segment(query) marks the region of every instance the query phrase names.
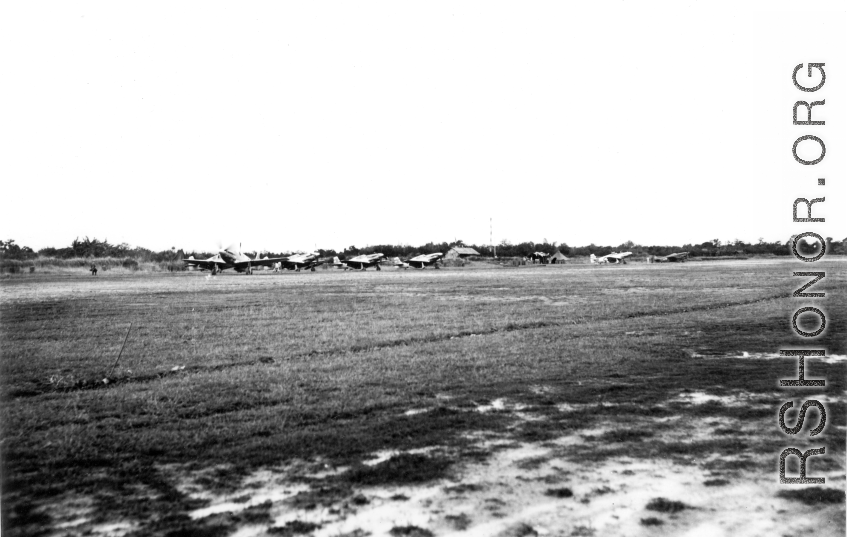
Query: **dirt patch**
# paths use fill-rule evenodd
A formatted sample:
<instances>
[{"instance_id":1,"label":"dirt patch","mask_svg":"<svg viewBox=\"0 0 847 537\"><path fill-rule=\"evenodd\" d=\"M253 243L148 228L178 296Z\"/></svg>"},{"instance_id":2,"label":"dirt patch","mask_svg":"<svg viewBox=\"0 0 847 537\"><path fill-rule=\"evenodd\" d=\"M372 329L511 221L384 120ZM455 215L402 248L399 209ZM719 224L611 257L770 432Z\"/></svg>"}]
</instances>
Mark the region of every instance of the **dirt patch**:
<instances>
[{"instance_id":1,"label":"dirt patch","mask_svg":"<svg viewBox=\"0 0 847 537\"><path fill-rule=\"evenodd\" d=\"M307 534L312 532L320 527L320 525L308 522L303 522L298 520L287 522L284 526L275 526L268 529L267 532L272 535L277 535L287 537L296 535Z\"/></svg>"},{"instance_id":2,"label":"dirt patch","mask_svg":"<svg viewBox=\"0 0 847 537\"><path fill-rule=\"evenodd\" d=\"M406 526L397 526L392 528L388 533L393 537L433 537L434 534L431 531L412 525Z\"/></svg>"},{"instance_id":3,"label":"dirt patch","mask_svg":"<svg viewBox=\"0 0 847 537\"><path fill-rule=\"evenodd\" d=\"M554 489L548 489L545 493L545 495L550 496L556 498L568 498L573 497L573 491L569 488L558 488Z\"/></svg>"},{"instance_id":4,"label":"dirt patch","mask_svg":"<svg viewBox=\"0 0 847 537\"><path fill-rule=\"evenodd\" d=\"M451 464L449 460L420 454L409 454L403 453L372 466L363 465L352 468L343 476L345 480L352 484L363 486L395 484L422 483L442 478Z\"/></svg>"},{"instance_id":5,"label":"dirt patch","mask_svg":"<svg viewBox=\"0 0 847 537\"><path fill-rule=\"evenodd\" d=\"M663 513L677 513L691 507L682 502L660 498L655 498L649 502L645 508L649 510L657 511Z\"/></svg>"},{"instance_id":6,"label":"dirt patch","mask_svg":"<svg viewBox=\"0 0 847 537\"><path fill-rule=\"evenodd\" d=\"M649 430L618 429L614 430L608 431L595 438L599 441L606 442L618 443L633 442L639 442L643 440L654 436L653 432Z\"/></svg>"},{"instance_id":7,"label":"dirt patch","mask_svg":"<svg viewBox=\"0 0 847 537\"><path fill-rule=\"evenodd\" d=\"M830 504L843 504L845 501L845 491L829 488L813 487L794 490L781 490L777 495L778 497L801 502L807 505Z\"/></svg>"},{"instance_id":8,"label":"dirt patch","mask_svg":"<svg viewBox=\"0 0 847 537\"><path fill-rule=\"evenodd\" d=\"M797 531L825 509L835 509L845 494L834 489L814 488L779 493L771 476L761 472L758 459L731 460L726 442L738 442L737 438L715 439L707 425L715 419L697 414L674 416L604 416L590 429L559 429L557 435L527 441L525 427L541 423L520 417L536 407L518 411L519 403L503 398L481 403L494 408L489 412L513 419L513 425L504 432L467 434L461 445L373 452L351 467L329 467L321 461L302 461L285 468L256 473L222 496L204 491L202 473L186 493L193 498L204 498L207 505L190 513L195 525L180 523L186 529L250 537L264 535L362 536L372 534L432 536L457 532L497 535L546 535L556 531L568 536L636 534L648 527L672 527L675 532L702 531L714 535L717 527L748 527L750 535ZM804 518L789 510L750 522L747 511L769 508L776 497L782 502L802 502L813 507ZM481 416L476 404L450 410L458 414ZM585 456L584 449L595 449L603 443L609 451L598 457ZM829 480L844 470L838 465L826 474ZM676 400L674 404L690 407L703 406ZM708 392L702 399L715 403Z\"/></svg>"}]
</instances>

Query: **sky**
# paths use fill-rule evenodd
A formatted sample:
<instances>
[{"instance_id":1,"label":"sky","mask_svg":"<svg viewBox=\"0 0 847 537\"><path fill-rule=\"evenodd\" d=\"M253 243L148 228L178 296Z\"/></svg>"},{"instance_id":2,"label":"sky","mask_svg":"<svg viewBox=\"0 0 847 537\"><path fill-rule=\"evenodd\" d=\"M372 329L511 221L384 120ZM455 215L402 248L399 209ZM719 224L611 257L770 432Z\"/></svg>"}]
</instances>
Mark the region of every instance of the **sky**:
<instances>
[{"instance_id":1,"label":"sky","mask_svg":"<svg viewBox=\"0 0 847 537\"><path fill-rule=\"evenodd\" d=\"M813 231L842 240L847 235L847 4L840 2L683 2L249 2L4 2L0 14L0 174L3 186L0 236L34 248L66 246L80 236L160 250L172 247L207 251L239 241L245 250L283 251L461 240L478 244L548 240L573 245L625 243L679 245L714 240L783 241L796 232ZM790 151L796 138L812 133L825 141L827 156L815 166L798 165ZM795 64L825 63L826 84L815 93L799 91L790 80ZM797 198L827 197L812 216L827 218L823 225L791 222L791 203ZM826 100L813 113L823 126L792 126L792 105L799 100ZM811 160L821 152L812 140L800 143L799 156ZM816 70L810 79L802 69L798 81L811 87L821 80Z\"/></svg>"}]
</instances>

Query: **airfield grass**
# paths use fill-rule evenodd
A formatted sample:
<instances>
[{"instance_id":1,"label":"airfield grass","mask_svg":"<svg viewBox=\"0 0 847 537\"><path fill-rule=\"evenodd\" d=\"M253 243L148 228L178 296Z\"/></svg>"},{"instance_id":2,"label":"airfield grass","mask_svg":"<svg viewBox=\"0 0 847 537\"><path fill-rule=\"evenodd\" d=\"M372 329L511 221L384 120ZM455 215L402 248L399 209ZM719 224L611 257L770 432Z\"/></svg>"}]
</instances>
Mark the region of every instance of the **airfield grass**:
<instances>
[{"instance_id":1,"label":"airfield grass","mask_svg":"<svg viewBox=\"0 0 847 537\"><path fill-rule=\"evenodd\" d=\"M599 419L620 420L625 426L598 436L584 448L562 452L562 457L595 460L624 453L683 459L718 453L763 453L779 453L785 441L775 417L783 401L801 399L809 391L782 389L780 399L772 399L779 378L797 378L797 360L736 359L725 356L809 345L790 330L790 315L804 302L789 295L809 279L792 278L797 262L737 262L609 267L576 266L487 270L335 272L205 276L198 274L19 275L2 280L2 399L3 529L13 535L50 534L50 507L73 497L90 497L97 520L139 520L142 534L225 534L244 520L222 517L193 522L186 514L203 503L184 494L165 468L182 467L211 489L227 490L252 471L302 459L351 466L326 492L343 496L353 485L423 481L447 474L456 457L408 455L371 467L360 463L374 451L450 445L464 458L486 457L466 442L467 434L482 431L508 433L517 441L545 441L590 427ZM845 355L847 281L841 260L826 260L814 266L828 275L813 291L826 291L827 330L814 344ZM676 413L754 423L773 415L773 430L754 435L717 426L709 442L689 443L673 437L673 423L658 426L648 418ZM845 407L844 364L810 363L806 378L827 378L826 392L842 401L829 404L827 455L815 469L843 458ZM771 408L727 406L716 402L694 408L661 404L681 391L758 393ZM499 398L514 399L545 420L516 423L508 412L464 412ZM558 412L559 403L579 406L579 412ZM430 411L405 416L410 408ZM801 316L801 328L815 325Z\"/></svg>"}]
</instances>

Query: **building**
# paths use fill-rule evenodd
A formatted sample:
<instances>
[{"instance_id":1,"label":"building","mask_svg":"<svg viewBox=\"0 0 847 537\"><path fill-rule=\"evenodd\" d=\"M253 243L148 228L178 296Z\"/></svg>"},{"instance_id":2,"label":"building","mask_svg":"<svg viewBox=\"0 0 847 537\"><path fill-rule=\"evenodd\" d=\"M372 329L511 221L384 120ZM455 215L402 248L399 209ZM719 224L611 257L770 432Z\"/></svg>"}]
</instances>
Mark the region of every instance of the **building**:
<instances>
[{"instance_id":1,"label":"building","mask_svg":"<svg viewBox=\"0 0 847 537\"><path fill-rule=\"evenodd\" d=\"M445 260L454 259L463 259L472 256L479 256L480 254L475 249L467 247L456 246L451 248L445 253L444 258Z\"/></svg>"}]
</instances>

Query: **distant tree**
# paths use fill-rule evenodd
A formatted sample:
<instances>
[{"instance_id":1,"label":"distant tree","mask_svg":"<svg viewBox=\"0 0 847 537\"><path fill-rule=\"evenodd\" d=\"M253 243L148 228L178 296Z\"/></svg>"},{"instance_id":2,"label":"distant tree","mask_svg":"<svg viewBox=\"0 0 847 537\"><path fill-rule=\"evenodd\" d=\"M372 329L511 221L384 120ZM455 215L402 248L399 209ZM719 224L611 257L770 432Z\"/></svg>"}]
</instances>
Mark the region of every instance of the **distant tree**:
<instances>
[{"instance_id":1,"label":"distant tree","mask_svg":"<svg viewBox=\"0 0 847 537\"><path fill-rule=\"evenodd\" d=\"M536 249L534 243L530 242L523 242L513 246L512 251L512 256L519 256L523 257L526 256L530 256Z\"/></svg>"},{"instance_id":2,"label":"distant tree","mask_svg":"<svg viewBox=\"0 0 847 537\"><path fill-rule=\"evenodd\" d=\"M493 252L491 246L489 245L473 245L472 247L479 252L482 256L486 256L488 257L493 256Z\"/></svg>"},{"instance_id":3,"label":"distant tree","mask_svg":"<svg viewBox=\"0 0 847 537\"><path fill-rule=\"evenodd\" d=\"M2 245L2 257L5 259L12 259L23 260L37 257L37 254L30 247L26 246L20 247L22 246L15 244L15 239L10 239L6 241L0 240L0 245Z\"/></svg>"}]
</instances>

